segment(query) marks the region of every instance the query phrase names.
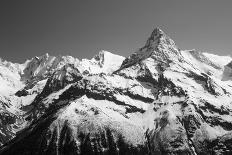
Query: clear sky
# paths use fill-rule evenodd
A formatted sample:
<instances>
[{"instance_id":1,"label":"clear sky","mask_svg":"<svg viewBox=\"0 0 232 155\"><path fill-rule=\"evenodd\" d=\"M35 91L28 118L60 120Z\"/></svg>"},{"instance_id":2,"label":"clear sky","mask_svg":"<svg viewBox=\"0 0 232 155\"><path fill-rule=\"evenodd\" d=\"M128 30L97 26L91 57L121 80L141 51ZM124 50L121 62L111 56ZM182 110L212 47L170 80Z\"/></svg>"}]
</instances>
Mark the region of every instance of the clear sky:
<instances>
[{"instance_id":1,"label":"clear sky","mask_svg":"<svg viewBox=\"0 0 232 155\"><path fill-rule=\"evenodd\" d=\"M80 59L93 57L98 51L103 49L119 55L127 56L137 49L144 45L147 39L155 27L159 27L172 38L181 49L196 49L201 51L205 51L221 55L232 55L232 0L0 0L0 57L15 62L23 62L27 59L47 53L51 55L71 55Z\"/></svg>"}]
</instances>

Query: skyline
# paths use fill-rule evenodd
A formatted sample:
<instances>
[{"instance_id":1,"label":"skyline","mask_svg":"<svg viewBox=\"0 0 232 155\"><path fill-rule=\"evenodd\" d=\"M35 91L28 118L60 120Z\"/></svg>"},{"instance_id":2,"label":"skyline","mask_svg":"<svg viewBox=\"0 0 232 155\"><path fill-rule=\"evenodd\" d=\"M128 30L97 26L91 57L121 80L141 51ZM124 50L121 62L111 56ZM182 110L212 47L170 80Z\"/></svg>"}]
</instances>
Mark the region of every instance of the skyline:
<instances>
[{"instance_id":1,"label":"skyline","mask_svg":"<svg viewBox=\"0 0 232 155\"><path fill-rule=\"evenodd\" d=\"M19 1L15 0L4 0L0 2L0 57L9 61L21 63L30 58L48 53L55 56L60 55L70 55L79 59L86 58L90 59L101 50L105 50L126 57L133 53L139 48L143 46L155 27L161 28L166 34L172 38L180 49L185 50L195 49L201 51L221 55L231 55L232 25L232 21L230 16L232 12L230 8L232 1L222 0L223 1L210 0L198 1L182 0L169 1L167 0L148 0L144 1L134 0L119 1L107 0L101 0L95 1L87 0L83 1L79 0L73 0L65 1L59 0L37 1L23 0Z\"/></svg>"}]
</instances>

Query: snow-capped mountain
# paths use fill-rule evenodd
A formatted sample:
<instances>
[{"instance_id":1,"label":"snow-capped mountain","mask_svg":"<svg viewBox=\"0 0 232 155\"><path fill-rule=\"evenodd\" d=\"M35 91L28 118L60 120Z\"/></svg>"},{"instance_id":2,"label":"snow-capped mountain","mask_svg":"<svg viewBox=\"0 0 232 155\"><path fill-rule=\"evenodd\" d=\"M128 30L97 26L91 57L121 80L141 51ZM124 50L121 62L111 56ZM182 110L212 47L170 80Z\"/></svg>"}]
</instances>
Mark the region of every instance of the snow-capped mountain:
<instances>
[{"instance_id":1,"label":"snow-capped mountain","mask_svg":"<svg viewBox=\"0 0 232 155\"><path fill-rule=\"evenodd\" d=\"M219 56L194 50L180 50L171 38L157 27L148 39L144 46L126 58L102 50L90 60L85 59L81 60L68 56L50 56L46 54L27 61L23 64L15 64L5 61L0 61L0 138L0 154L78 154L82 155L89 154L164 154L232 154L232 58L228 56Z\"/></svg>"}]
</instances>

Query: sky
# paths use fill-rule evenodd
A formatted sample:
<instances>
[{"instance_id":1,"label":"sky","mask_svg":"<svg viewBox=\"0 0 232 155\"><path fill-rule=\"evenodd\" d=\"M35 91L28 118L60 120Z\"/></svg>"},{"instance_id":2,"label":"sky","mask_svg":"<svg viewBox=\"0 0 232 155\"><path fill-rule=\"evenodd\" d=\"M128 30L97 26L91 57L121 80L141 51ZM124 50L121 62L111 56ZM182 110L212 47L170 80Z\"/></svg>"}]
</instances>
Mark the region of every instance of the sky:
<instances>
[{"instance_id":1,"label":"sky","mask_svg":"<svg viewBox=\"0 0 232 155\"><path fill-rule=\"evenodd\" d=\"M51 55L70 55L80 59L85 58L90 59L101 50L106 50L119 55L128 56L139 48L143 46L155 27L159 27L168 35L172 38L180 49L194 49L219 55L232 55L232 1L230 0L32 0L0 0L0 57L9 61L22 63L27 59L47 53Z\"/></svg>"}]
</instances>

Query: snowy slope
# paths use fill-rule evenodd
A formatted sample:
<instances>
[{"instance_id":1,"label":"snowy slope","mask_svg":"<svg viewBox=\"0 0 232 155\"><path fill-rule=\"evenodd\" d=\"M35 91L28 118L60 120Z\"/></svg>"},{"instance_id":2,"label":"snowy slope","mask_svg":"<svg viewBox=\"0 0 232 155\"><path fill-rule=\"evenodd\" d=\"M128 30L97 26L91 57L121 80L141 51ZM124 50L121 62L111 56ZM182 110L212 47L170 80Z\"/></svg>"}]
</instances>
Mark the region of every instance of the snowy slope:
<instances>
[{"instance_id":1,"label":"snowy slope","mask_svg":"<svg viewBox=\"0 0 232 155\"><path fill-rule=\"evenodd\" d=\"M111 73L119 68L122 62L125 58L121 56L113 54L109 52L105 51L100 51L98 55L94 56L91 60L85 59L83 59L80 63L80 65L83 70L88 72L92 74L107 73Z\"/></svg>"},{"instance_id":2,"label":"snowy slope","mask_svg":"<svg viewBox=\"0 0 232 155\"><path fill-rule=\"evenodd\" d=\"M225 66L226 65L230 62L232 61L232 57L230 56L220 56L209 53L202 53L212 61L221 66Z\"/></svg>"}]
</instances>

